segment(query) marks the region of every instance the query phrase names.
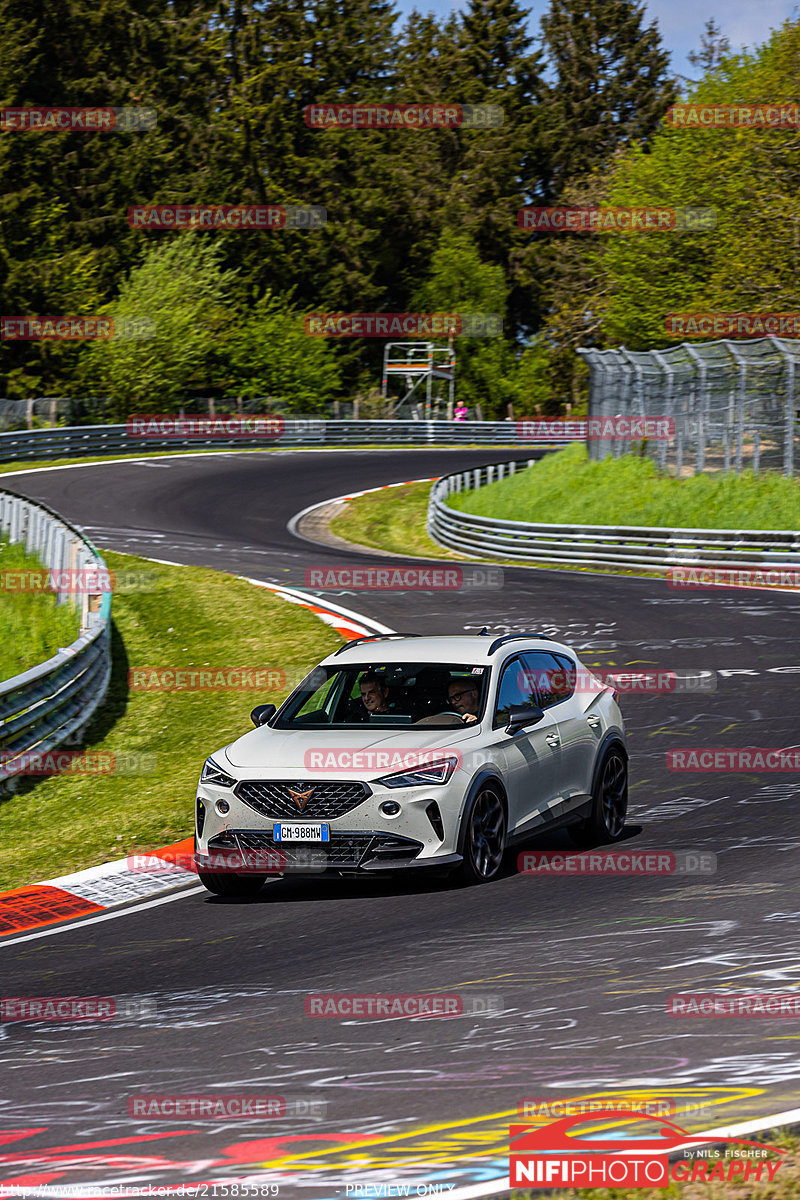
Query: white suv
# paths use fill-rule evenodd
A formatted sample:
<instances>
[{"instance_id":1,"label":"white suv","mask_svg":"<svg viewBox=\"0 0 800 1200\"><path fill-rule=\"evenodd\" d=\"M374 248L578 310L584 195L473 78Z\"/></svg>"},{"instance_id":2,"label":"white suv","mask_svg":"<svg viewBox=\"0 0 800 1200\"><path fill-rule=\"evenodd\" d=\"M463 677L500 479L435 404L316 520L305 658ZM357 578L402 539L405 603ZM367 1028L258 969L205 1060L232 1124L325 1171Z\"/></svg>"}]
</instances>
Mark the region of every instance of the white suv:
<instances>
[{"instance_id":1,"label":"white suv","mask_svg":"<svg viewBox=\"0 0 800 1200\"><path fill-rule=\"evenodd\" d=\"M316 667L279 707L260 705L250 714L257 728L215 753L205 762L196 797L196 861L201 882L217 895L254 895L267 876L327 870L345 874L428 867L452 870L468 882L485 882L498 875L506 847L547 829L566 825L576 844L590 845L619 839L626 818L628 761L623 721L614 689L595 677L567 646L537 635L483 636L375 636L347 643Z\"/></svg>"}]
</instances>

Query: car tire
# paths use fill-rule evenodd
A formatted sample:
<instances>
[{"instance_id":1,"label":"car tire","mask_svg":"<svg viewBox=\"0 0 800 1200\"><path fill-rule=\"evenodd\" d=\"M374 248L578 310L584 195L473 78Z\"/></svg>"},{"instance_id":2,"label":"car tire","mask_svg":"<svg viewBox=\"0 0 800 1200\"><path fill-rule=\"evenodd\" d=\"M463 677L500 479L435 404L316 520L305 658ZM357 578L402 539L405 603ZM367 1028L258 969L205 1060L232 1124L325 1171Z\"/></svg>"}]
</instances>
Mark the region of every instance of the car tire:
<instances>
[{"instance_id":1,"label":"car tire","mask_svg":"<svg viewBox=\"0 0 800 1200\"><path fill-rule=\"evenodd\" d=\"M496 877L501 869L506 847L507 820L502 794L498 786L489 782L481 786L470 803L463 817L459 841L462 860L456 872L457 881L466 884L486 883Z\"/></svg>"},{"instance_id":2,"label":"car tire","mask_svg":"<svg viewBox=\"0 0 800 1200\"><path fill-rule=\"evenodd\" d=\"M627 759L621 747L615 744L606 751L596 772L592 793L592 805L589 817L581 823L569 826L568 834L575 845L582 847L615 842L621 838L624 830L628 799L628 774Z\"/></svg>"},{"instance_id":3,"label":"car tire","mask_svg":"<svg viewBox=\"0 0 800 1200\"><path fill-rule=\"evenodd\" d=\"M232 898L252 898L260 892L266 877L258 875L240 875L230 872L209 872L198 870L198 878L206 889L218 896Z\"/></svg>"}]
</instances>

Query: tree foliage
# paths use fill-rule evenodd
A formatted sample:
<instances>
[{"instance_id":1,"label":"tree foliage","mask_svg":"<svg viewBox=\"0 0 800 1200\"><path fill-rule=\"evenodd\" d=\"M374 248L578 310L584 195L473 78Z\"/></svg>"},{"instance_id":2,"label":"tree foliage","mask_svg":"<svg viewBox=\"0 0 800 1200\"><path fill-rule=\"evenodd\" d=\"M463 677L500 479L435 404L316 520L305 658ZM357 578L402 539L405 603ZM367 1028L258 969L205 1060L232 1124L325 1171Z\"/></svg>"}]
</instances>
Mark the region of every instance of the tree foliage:
<instances>
[{"instance_id":1,"label":"tree foliage","mask_svg":"<svg viewBox=\"0 0 800 1200\"><path fill-rule=\"evenodd\" d=\"M0 0L0 106L135 106L156 110L157 126L143 133L4 133L0 139L0 305L4 314L83 315L144 305L161 320L155 340L95 347L11 342L0 344L0 394L80 395L88 386L110 388L117 412L167 410L186 395L271 396L288 411L320 411L335 397L369 390L378 379L383 346L374 338L328 345L295 335L305 310L403 312L464 302L504 313L504 337L458 343L457 397L502 416L509 400L551 408L576 395L575 348L585 338L653 339L664 303L727 292L773 295L793 271L779 230L756 245L754 205L781 221L795 220L791 188L796 186L792 134L679 135L660 131L660 121L676 91L657 29L635 0L551 0L538 37L524 0L465 0L462 10L442 18L413 11L403 20L390 0ZM583 197L681 197L679 203L733 205L740 192L749 207L746 257L736 254L734 225L721 224L715 244L695 237L550 240L516 226L520 206ZM125 215L134 205L270 203L325 206L329 223L316 230L169 233L131 229ZM485 105L503 116L489 127L355 131L311 128L302 115L309 105L359 102ZM699 64L715 68L700 86L703 96L794 93L792 51L786 60L731 59L719 29L707 27Z\"/></svg>"}]
</instances>

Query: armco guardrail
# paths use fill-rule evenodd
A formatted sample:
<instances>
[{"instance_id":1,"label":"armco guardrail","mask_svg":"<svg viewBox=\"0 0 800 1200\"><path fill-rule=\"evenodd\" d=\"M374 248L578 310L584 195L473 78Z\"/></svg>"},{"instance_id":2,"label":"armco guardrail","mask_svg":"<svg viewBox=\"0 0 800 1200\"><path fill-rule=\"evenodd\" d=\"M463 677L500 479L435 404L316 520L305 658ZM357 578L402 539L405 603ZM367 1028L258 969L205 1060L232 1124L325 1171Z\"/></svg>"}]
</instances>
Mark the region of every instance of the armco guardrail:
<instances>
[{"instance_id":1,"label":"armco guardrail","mask_svg":"<svg viewBox=\"0 0 800 1200\"><path fill-rule=\"evenodd\" d=\"M120 453L157 452L193 449L246 449L251 447L336 446L375 444L418 446L448 444L455 445L478 444L528 446L532 444L530 437L520 437L521 423L510 421L491 422L455 421L286 419L280 436L131 436L124 425L80 426L0 433L0 462L67 457L86 457ZM556 432L536 445L563 445L576 439L574 434L562 436Z\"/></svg>"},{"instance_id":2,"label":"armco guardrail","mask_svg":"<svg viewBox=\"0 0 800 1200\"><path fill-rule=\"evenodd\" d=\"M85 725L105 695L111 672L110 635L111 598L108 590L92 594L74 590L75 573L91 569L107 577L105 563L91 544L79 532L47 507L6 492L0 492L0 531L13 543L23 543L28 551L36 553L47 568L53 571L58 601L81 605L81 631L77 640L45 662L0 683L0 784L17 773L7 759L32 752L46 752L62 745Z\"/></svg>"},{"instance_id":3,"label":"armco guardrail","mask_svg":"<svg viewBox=\"0 0 800 1200\"><path fill-rule=\"evenodd\" d=\"M759 567L800 569L800 534L792 531L660 528L628 526L580 526L534 523L475 515L450 508L445 500L452 494L478 488L513 474L524 464L511 462L474 469L440 478L431 489L427 526L431 537L441 545L471 555L529 562L642 570L663 574L673 567Z\"/></svg>"}]
</instances>

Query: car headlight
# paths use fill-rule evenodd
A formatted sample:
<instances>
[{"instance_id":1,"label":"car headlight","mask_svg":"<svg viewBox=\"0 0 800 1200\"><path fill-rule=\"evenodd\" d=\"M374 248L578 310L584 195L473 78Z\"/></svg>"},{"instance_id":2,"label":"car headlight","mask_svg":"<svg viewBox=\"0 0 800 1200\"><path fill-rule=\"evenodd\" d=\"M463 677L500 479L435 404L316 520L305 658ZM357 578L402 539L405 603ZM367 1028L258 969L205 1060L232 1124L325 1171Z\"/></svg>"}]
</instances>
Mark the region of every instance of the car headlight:
<instances>
[{"instance_id":1,"label":"car headlight","mask_svg":"<svg viewBox=\"0 0 800 1200\"><path fill-rule=\"evenodd\" d=\"M447 783L451 777L458 764L458 760L454 755L446 758L412 770L393 773L374 781L379 784L390 788L409 787L413 786L440 785Z\"/></svg>"},{"instance_id":2,"label":"car headlight","mask_svg":"<svg viewBox=\"0 0 800 1200\"><path fill-rule=\"evenodd\" d=\"M203 767L201 775L201 782L214 784L218 786L229 788L233 788L237 781L226 773L216 764L212 758L208 758Z\"/></svg>"}]
</instances>

